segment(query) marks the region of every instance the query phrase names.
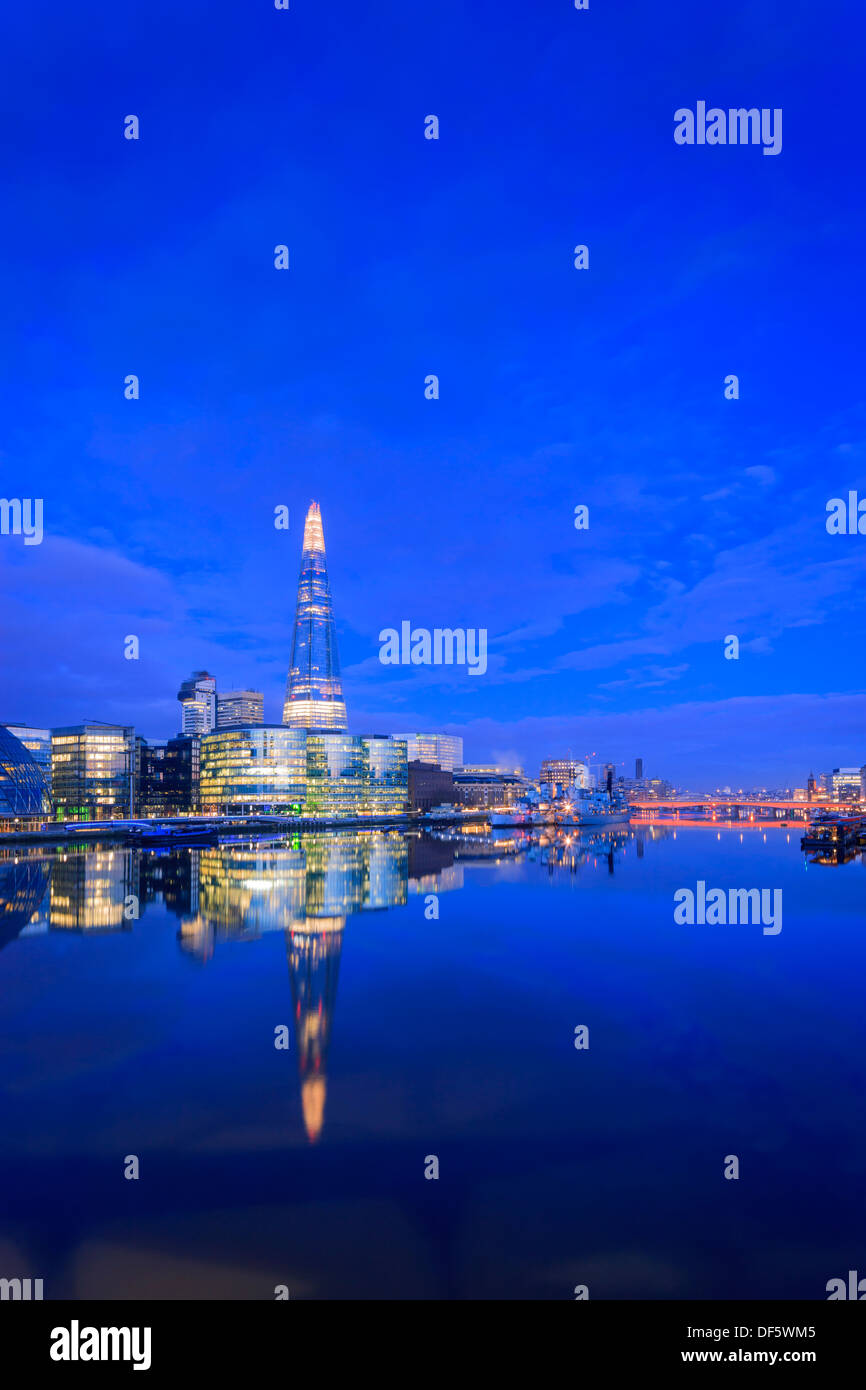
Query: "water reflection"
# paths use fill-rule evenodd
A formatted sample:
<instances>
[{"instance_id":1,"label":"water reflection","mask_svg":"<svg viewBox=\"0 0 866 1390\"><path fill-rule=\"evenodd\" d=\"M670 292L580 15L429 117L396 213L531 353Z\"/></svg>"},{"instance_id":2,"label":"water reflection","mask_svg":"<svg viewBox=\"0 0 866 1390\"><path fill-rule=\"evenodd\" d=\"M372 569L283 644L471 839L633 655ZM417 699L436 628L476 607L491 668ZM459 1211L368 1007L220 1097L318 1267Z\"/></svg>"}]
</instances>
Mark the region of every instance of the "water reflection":
<instances>
[{"instance_id":1,"label":"water reflection","mask_svg":"<svg viewBox=\"0 0 866 1390\"><path fill-rule=\"evenodd\" d=\"M569 832L543 828L529 836L517 829L491 831L482 826L470 829L446 827L423 833L380 831L315 833L211 846L155 849L83 846L48 857L37 851L0 852L0 948L18 936L48 931L77 932L85 936L135 930L155 903L178 920L177 941L181 953L205 965L226 942L260 940L266 933L284 932L303 1122L309 1139L315 1143L323 1129L327 1091L327 1061L336 1008L338 978L347 920L353 915L405 906L413 897L461 890L469 867L497 868L519 859L547 874L614 873L619 860L675 833L661 827L631 827Z\"/></svg>"},{"instance_id":2,"label":"water reflection","mask_svg":"<svg viewBox=\"0 0 866 1390\"><path fill-rule=\"evenodd\" d=\"M38 914L48 886L50 871L50 863L42 859L0 861L0 949L17 936Z\"/></svg>"},{"instance_id":3,"label":"water reflection","mask_svg":"<svg viewBox=\"0 0 866 1390\"><path fill-rule=\"evenodd\" d=\"M670 829L620 827L613 830L523 832L452 828L406 834L400 831L305 833L277 839L194 847L150 849L78 845L49 856L38 848L0 849L0 921L3 925L2 945L19 935L45 929L96 933L131 930L156 902L179 920L178 940L181 950L205 963L221 941L258 938L267 932L341 931L350 915L405 905L412 896L461 890L466 867L525 859L550 870L605 866L612 873L618 859L633 848L641 859L646 844L670 837Z\"/></svg>"}]
</instances>

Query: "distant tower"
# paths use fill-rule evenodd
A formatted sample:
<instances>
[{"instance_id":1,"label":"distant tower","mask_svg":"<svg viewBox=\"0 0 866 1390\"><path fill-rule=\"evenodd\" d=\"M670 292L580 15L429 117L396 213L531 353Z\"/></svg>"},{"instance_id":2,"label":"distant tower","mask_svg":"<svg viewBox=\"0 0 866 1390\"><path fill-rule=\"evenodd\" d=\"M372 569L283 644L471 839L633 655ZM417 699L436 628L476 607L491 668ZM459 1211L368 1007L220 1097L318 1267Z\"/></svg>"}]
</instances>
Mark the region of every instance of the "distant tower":
<instances>
[{"instance_id":1,"label":"distant tower","mask_svg":"<svg viewBox=\"0 0 866 1390\"><path fill-rule=\"evenodd\" d=\"M643 758L636 758L635 763L635 779L640 782L643 778Z\"/></svg>"},{"instance_id":2,"label":"distant tower","mask_svg":"<svg viewBox=\"0 0 866 1390\"><path fill-rule=\"evenodd\" d=\"M810 803L813 801L816 790L816 783L814 773L810 771L807 781L807 799Z\"/></svg>"},{"instance_id":3,"label":"distant tower","mask_svg":"<svg viewBox=\"0 0 866 1390\"><path fill-rule=\"evenodd\" d=\"M182 734L187 735L209 733L215 728L217 703L216 688L216 680L206 671L197 671L182 683L177 697L182 706Z\"/></svg>"},{"instance_id":4,"label":"distant tower","mask_svg":"<svg viewBox=\"0 0 866 1390\"><path fill-rule=\"evenodd\" d=\"M290 670L288 675L282 723L294 728L330 732L347 731L347 719L341 684L335 625L327 572L320 507L315 502L310 505L305 522Z\"/></svg>"}]
</instances>

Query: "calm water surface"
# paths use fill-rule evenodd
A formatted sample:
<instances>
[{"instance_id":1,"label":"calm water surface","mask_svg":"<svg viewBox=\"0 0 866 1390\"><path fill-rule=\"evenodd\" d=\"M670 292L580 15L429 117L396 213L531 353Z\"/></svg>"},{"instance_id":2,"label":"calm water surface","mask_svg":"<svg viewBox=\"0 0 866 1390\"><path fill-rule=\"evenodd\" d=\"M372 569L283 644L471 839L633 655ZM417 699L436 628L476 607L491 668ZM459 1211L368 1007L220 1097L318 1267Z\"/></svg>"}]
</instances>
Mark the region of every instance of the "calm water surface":
<instances>
[{"instance_id":1,"label":"calm water surface","mask_svg":"<svg viewBox=\"0 0 866 1390\"><path fill-rule=\"evenodd\" d=\"M53 855L0 851L0 1024L2 1075L0 1276L43 1277L46 1298L269 1298L284 1284L293 1298L572 1298L575 1284L588 1284L591 1298L825 1298L826 1280L866 1266L863 861L818 866L799 851L799 829L632 828L545 846L522 847L512 834L447 839L370 832L305 835L274 842L152 852L111 848ZM782 888L783 931L768 937L759 925L677 926L673 892L703 879L709 887ZM724 1180L725 1156L739 1156L740 1180ZM139 1157L140 1179L123 1179L126 1156ZM576 1026L589 1026L590 1049L575 1050ZM424 1180L425 1158L439 1158L439 1181ZM278 1029L288 1029L288 1049L274 1047Z\"/></svg>"}]
</instances>

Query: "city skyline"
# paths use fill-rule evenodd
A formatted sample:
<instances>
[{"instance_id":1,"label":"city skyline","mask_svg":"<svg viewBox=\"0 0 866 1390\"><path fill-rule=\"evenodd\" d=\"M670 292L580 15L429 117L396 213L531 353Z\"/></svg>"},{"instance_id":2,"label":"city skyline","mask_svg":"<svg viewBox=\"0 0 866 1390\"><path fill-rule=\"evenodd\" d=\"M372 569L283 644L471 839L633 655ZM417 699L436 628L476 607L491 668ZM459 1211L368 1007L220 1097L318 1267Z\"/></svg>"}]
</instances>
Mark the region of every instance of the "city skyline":
<instances>
[{"instance_id":1,"label":"city skyline","mask_svg":"<svg viewBox=\"0 0 866 1390\"><path fill-rule=\"evenodd\" d=\"M305 513L289 671L282 707L282 724L291 727L339 731L348 729L337 644L335 615L329 585L321 509L313 500ZM262 708L261 693L250 689L219 691L217 678L204 669L183 680L176 699L181 702L181 718L171 734L156 736L137 730L149 743L158 744L182 732L206 732L225 723L231 728L231 716L218 716L218 710L232 704L251 711L253 699L260 701L251 722L268 724ZM609 752L576 752L573 746L545 745L535 765L540 766L551 757L583 760L595 770L601 769ZM492 763L505 767L527 768L532 765L515 749L493 752ZM807 779L798 769L798 776L772 784L762 780L741 781L738 789L766 787L803 787ZM628 777L629 755L611 763L617 777ZM730 790L735 780L721 776L715 790ZM444 725L430 734L462 738ZM663 765L647 775L669 781ZM414 730L390 730L391 737L413 736ZM446 679L452 672L439 665L433 669ZM491 763L491 759L467 758L467 764ZM835 771L851 762L851 755L835 765ZM98 719L82 722L111 724L115 721ZM210 701L208 715L202 700ZM14 729L16 721L6 721L7 726ZM461 730L471 726L452 726Z\"/></svg>"}]
</instances>

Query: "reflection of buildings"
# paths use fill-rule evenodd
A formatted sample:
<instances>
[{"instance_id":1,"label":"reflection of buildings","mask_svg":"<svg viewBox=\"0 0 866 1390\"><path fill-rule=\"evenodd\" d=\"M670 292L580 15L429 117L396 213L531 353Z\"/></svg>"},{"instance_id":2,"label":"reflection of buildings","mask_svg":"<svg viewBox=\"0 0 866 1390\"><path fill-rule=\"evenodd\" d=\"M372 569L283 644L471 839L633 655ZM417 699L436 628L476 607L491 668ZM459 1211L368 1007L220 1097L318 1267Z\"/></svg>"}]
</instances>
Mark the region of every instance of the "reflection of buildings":
<instances>
[{"instance_id":1,"label":"reflection of buildings","mask_svg":"<svg viewBox=\"0 0 866 1390\"><path fill-rule=\"evenodd\" d=\"M49 902L49 925L53 929L109 931L131 928L133 918L125 916L125 900L131 895L138 897L139 857L134 850L111 848L60 856L53 861Z\"/></svg>"},{"instance_id":2,"label":"reflection of buildings","mask_svg":"<svg viewBox=\"0 0 866 1390\"><path fill-rule=\"evenodd\" d=\"M209 959L219 939L254 939L269 931L285 931L304 1124L312 1142L320 1135L325 1113L327 1053L335 1007L338 972L346 918L351 914L406 904L408 896L408 850L405 836L395 832L366 831L353 834L308 834L296 837L292 845L233 846L189 851L198 864L197 912L182 922L179 937L183 949L201 960Z\"/></svg>"},{"instance_id":3,"label":"reflection of buildings","mask_svg":"<svg viewBox=\"0 0 866 1390\"><path fill-rule=\"evenodd\" d=\"M559 868L576 875L584 866L595 869L606 868L609 875L613 875L618 857L626 853L631 845L635 845L637 857L642 859L646 840L664 836L653 836L642 829L637 829L625 825L615 828L593 828L566 830L550 827L533 836L527 856L530 862L536 862L545 867L551 876Z\"/></svg>"},{"instance_id":4,"label":"reflection of buildings","mask_svg":"<svg viewBox=\"0 0 866 1390\"><path fill-rule=\"evenodd\" d=\"M255 843L171 852L189 867L188 911L182 909L183 896L175 911L184 915L181 936L183 945L195 953L196 942L254 939L269 931L290 930L312 918L343 918L354 913L405 904L408 892L408 854L405 837L394 831L361 831L353 834L309 833L292 837L292 845ZM147 891L162 891L168 904L167 870L147 856Z\"/></svg>"},{"instance_id":5,"label":"reflection of buildings","mask_svg":"<svg viewBox=\"0 0 866 1390\"><path fill-rule=\"evenodd\" d=\"M0 860L0 949L14 939L28 924L38 911L45 895L50 875L50 863L41 858L21 858Z\"/></svg>"}]
</instances>

